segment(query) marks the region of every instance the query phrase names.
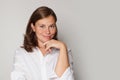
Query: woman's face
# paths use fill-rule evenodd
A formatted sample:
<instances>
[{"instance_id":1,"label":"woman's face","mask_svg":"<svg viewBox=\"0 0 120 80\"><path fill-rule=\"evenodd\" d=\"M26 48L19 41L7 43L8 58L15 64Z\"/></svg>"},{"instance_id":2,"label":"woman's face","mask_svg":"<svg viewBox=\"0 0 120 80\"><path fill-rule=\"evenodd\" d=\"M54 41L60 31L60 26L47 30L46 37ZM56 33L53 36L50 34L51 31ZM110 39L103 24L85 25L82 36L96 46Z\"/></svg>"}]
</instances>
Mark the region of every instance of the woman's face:
<instances>
[{"instance_id":1,"label":"woman's face","mask_svg":"<svg viewBox=\"0 0 120 80\"><path fill-rule=\"evenodd\" d=\"M31 26L33 30L36 34L38 41L38 43L43 43L47 41L52 39L55 35L57 30L56 29L56 23L53 16L49 16L47 17L39 20L34 24L36 25L31 24Z\"/></svg>"}]
</instances>

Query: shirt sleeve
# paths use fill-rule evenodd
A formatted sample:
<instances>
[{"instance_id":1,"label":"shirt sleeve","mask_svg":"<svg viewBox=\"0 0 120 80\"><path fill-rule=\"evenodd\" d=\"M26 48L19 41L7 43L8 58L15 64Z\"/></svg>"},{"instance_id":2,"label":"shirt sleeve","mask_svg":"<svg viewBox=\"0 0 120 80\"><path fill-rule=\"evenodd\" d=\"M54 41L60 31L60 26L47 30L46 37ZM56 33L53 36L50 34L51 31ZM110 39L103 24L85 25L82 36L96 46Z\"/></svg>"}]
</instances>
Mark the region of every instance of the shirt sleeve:
<instances>
[{"instance_id":1,"label":"shirt sleeve","mask_svg":"<svg viewBox=\"0 0 120 80\"><path fill-rule=\"evenodd\" d=\"M14 57L13 68L11 72L11 80L26 80L25 77L25 70L23 69L25 69L23 56L21 55L21 51L17 50L16 49Z\"/></svg>"},{"instance_id":2,"label":"shirt sleeve","mask_svg":"<svg viewBox=\"0 0 120 80\"><path fill-rule=\"evenodd\" d=\"M68 50L68 55L69 59L70 67L67 68L61 77L59 77L55 80L74 80L73 67L73 60L71 52L71 50ZM56 74L56 76L57 76L57 75Z\"/></svg>"}]
</instances>

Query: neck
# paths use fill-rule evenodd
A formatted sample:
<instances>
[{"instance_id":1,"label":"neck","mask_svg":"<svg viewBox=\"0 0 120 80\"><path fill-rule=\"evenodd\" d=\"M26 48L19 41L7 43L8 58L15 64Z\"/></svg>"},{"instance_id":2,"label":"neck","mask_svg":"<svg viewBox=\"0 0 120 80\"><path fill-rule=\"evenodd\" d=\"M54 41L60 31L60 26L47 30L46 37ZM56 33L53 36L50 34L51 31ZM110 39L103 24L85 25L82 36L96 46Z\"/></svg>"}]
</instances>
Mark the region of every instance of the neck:
<instances>
[{"instance_id":1,"label":"neck","mask_svg":"<svg viewBox=\"0 0 120 80\"><path fill-rule=\"evenodd\" d=\"M45 46L43 44L45 43L43 42L38 41L38 47L41 48L45 48Z\"/></svg>"},{"instance_id":2,"label":"neck","mask_svg":"<svg viewBox=\"0 0 120 80\"><path fill-rule=\"evenodd\" d=\"M46 55L45 47L42 42L39 42L38 47L42 53L44 57L45 53Z\"/></svg>"},{"instance_id":3,"label":"neck","mask_svg":"<svg viewBox=\"0 0 120 80\"><path fill-rule=\"evenodd\" d=\"M42 53L43 56L46 55L47 52L46 52L44 48L39 48Z\"/></svg>"}]
</instances>

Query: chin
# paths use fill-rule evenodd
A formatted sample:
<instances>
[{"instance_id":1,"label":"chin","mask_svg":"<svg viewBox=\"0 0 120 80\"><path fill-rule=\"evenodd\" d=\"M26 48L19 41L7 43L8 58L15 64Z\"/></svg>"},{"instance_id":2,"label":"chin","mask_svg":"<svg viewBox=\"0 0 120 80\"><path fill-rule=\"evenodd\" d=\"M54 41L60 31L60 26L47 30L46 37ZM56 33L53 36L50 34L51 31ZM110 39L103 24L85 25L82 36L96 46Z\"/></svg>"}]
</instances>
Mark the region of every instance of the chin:
<instances>
[{"instance_id":1,"label":"chin","mask_svg":"<svg viewBox=\"0 0 120 80\"><path fill-rule=\"evenodd\" d=\"M52 39L47 39L43 41L46 42Z\"/></svg>"}]
</instances>

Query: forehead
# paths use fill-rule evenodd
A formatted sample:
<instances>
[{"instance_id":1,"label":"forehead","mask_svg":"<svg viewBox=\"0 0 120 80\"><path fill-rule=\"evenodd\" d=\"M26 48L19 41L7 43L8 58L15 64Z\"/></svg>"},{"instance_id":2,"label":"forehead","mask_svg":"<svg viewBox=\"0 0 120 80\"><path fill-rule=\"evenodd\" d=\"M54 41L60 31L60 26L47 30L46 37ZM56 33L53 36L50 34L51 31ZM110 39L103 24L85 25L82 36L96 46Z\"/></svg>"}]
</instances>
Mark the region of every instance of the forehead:
<instances>
[{"instance_id":1,"label":"forehead","mask_svg":"<svg viewBox=\"0 0 120 80\"><path fill-rule=\"evenodd\" d=\"M35 24L47 24L45 25L55 24L55 20L53 16L49 16L47 17L46 17L37 21Z\"/></svg>"}]
</instances>

